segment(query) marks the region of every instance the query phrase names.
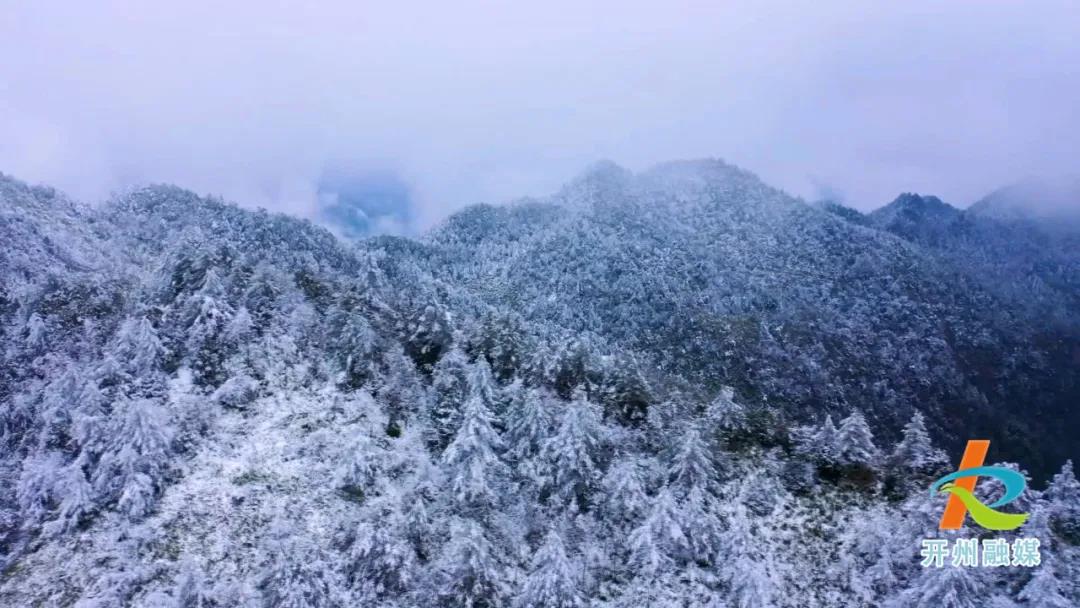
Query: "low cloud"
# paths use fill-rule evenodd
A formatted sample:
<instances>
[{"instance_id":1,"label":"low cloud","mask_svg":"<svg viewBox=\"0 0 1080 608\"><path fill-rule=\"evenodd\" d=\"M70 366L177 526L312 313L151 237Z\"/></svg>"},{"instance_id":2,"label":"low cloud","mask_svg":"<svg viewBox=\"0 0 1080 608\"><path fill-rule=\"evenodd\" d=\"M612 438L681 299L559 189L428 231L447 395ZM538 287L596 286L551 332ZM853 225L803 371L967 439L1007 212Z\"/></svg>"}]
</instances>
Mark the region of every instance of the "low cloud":
<instances>
[{"instance_id":1,"label":"low cloud","mask_svg":"<svg viewBox=\"0 0 1080 608\"><path fill-rule=\"evenodd\" d=\"M864 209L884 204L901 191L931 192L960 207L1026 174L1074 172L1075 149L1080 148L1080 82L1074 66L1080 53L1080 28L1071 2L883 3L828 2L793 6L775 2L601 3L394 3L195 2L167 5L130 2L66 4L20 1L6 7L0 31L0 171L59 186L88 201L135 183L166 181L238 201L315 218L320 212L320 179L340 158L355 159L358 168L389 167L409 188L409 225L424 228L465 204L549 193L596 159L610 159L634 169L671 158L720 157L756 172L769 182L808 199L818 196L818 181L846 193L847 204Z\"/></svg>"}]
</instances>

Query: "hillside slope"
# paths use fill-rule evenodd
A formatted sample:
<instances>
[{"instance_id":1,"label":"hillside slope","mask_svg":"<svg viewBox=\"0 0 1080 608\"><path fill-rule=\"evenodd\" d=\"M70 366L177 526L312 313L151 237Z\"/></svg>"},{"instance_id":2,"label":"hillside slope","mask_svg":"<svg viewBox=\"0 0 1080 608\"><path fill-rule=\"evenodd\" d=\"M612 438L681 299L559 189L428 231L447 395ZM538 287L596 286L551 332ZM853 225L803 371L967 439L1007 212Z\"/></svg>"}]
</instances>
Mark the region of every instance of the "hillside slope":
<instances>
[{"instance_id":1,"label":"hillside slope","mask_svg":"<svg viewBox=\"0 0 1080 608\"><path fill-rule=\"evenodd\" d=\"M530 607L742 606L748 608L908 606L946 595L975 606L1080 601L1080 485L1054 445L1021 443L1052 424L1003 407L979 382L1036 395L1070 390L1068 371L1054 367L1033 321L924 246L804 205L732 167L713 161L670 164L638 176L604 165L548 200L465 210L423 241L384 237L349 246L307 222L233 206L166 185L140 189L89 209L52 191L0 177L0 233L3 237L0 378L0 605L225 607L229 606ZM920 540L935 536L944 499L925 490L956 461L930 438L999 429L992 457L1059 471L1048 483L1032 483L1018 504L1033 516L1017 534L1041 539L1043 568L925 569L919 566Z\"/></svg>"}]
</instances>

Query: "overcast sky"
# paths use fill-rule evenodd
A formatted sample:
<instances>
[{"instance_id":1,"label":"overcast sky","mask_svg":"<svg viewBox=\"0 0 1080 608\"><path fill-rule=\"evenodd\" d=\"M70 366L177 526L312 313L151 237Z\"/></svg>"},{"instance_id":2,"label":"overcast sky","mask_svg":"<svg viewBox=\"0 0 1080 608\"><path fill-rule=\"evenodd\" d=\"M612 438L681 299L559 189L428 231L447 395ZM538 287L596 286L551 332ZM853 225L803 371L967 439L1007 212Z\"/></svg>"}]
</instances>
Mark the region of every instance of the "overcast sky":
<instances>
[{"instance_id":1,"label":"overcast sky","mask_svg":"<svg viewBox=\"0 0 1080 608\"><path fill-rule=\"evenodd\" d=\"M719 157L757 173L772 184L809 199L833 192L861 210L880 206L901 191L932 193L963 207L996 187L1033 173L1076 172L1080 135L1080 10L1071 1L881 2L602 2L314 2L46 2L4 2L0 17L0 170L28 181L51 183L90 203L131 184L166 181L250 205L311 215L321 174L329 167L398 174L413 189L419 225L427 225L464 204L548 193L598 159L609 159L635 170L669 159Z\"/></svg>"}]
</instances>

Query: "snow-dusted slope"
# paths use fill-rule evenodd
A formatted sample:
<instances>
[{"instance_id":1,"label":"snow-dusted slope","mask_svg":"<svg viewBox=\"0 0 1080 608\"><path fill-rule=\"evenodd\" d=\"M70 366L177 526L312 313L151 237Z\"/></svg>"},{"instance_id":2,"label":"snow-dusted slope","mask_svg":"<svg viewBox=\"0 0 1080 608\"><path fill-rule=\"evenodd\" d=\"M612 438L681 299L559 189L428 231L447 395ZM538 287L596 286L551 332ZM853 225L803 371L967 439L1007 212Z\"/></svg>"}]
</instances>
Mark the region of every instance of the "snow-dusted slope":
<instances>
[{"instance_id":1,"label":"snow-dusted slope","mask_svg":"<svg viewBox=\"0 0 1080 608\"><path fill-rule=\"evenodd\" d=\"M971 407L1008 431L993 455L1015 454L1025 467L1059 468L1053 446L1024 445L1033 422L1001 409L955 358L970 355L963 345L982 347L979 370L1001 383L1050 394L1068 380L1022 315L996 300L924 247L810 207L721 162L668 164L638 176L604 164L548 200L465 210L423 242L383 237L350 248L309 223L235 207L168 186L133 191L97 209L81 209L55 193L4 179L0 195L4 235L0 423L0 606L544 606L909 606L946 594L974 606L1078 600L1080 486L1067 465L1048 487L1035 483L1022 500L1035 517L1020 533L1043 540L1044 569L930 570L919 568L919 540L934 534L944 499L927 495L926 486L955 460L934 447L929 435L960 427ZM1058 374L1053 386L1028 367Z\"/></svg>"},{"instance_id":2,"label":"snow-dusted slope","mask_svg":"<svg viewBox=\"0 0 1080 608\"><path fill-rule=\"evenodd\" d=\"M1016 447L1015 458L1035 443L1056 453L1030 465L1050 472L1063 457L1078 455L1074 440L1063 429L1076 422L1073 404L1080 395L1080 371L1069 362L1080 345L1077 316L1062 307L1080 292L1076 285L1044 296L1026 289L1023 300L983 280L978 267L958 262L926 240L914 242L893 235L899 217L908 225L946 221L957 213L936 199L904 198L870 219L886 229L868 228L785 195L745 172L717 160L670 163L637 175L608 164L599 166L548 199L501 208L476 207L453 217L429 237L433 272L449 283L466 285L490 303L513 310L538 323L591 332L656 357L659 365L691 378L698 388L730 384L796 417L863 408L881 432L895 432L916 407L933 413L930 425L959 443L974 432Z\"/></svg>"}]
</instances>

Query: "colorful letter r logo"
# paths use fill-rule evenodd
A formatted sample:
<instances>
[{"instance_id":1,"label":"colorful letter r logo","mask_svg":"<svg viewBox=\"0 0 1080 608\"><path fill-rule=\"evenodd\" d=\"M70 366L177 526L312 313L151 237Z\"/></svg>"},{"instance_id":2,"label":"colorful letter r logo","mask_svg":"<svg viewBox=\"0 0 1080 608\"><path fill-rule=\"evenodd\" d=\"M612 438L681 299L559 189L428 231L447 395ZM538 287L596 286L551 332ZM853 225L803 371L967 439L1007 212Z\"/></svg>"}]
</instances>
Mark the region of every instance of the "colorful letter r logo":
<instances>
[{"instance_id":1,"label":"colorful letter r logo","mask_svg":"<svg viewBox=\"0 0 1080 608\"><path fill-rule=\"evenodd\" d=\"M1026 479L1022 474L1009 468L983 465L989 448L990 440L969 440L957 471L939 478L931 487L931 494L948 493L949 497L939 527L943 530L957 530L961 528L968 513L982 527L993 530L1012 530L1021 526L1029 518L1027 513L1006 513L994 509L1017 499L1026 487ZM991 505L984 505L973 493L979 476L991 476L1005 485L1005 494Z\"/></svg>"}]
</instances>

